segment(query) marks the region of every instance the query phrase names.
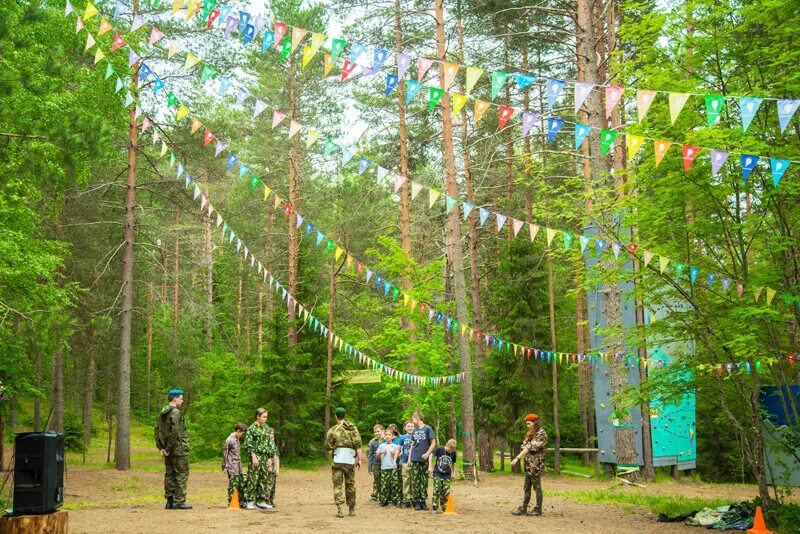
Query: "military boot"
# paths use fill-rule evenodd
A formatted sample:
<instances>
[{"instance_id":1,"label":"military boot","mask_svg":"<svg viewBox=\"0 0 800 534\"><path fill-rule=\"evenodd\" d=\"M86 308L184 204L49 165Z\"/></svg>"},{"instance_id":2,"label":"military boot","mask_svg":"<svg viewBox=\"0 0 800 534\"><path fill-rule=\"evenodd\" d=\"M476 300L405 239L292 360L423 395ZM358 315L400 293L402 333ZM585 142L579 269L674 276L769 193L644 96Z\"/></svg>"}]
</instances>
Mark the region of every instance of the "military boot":
<instances>
[{"instance_id":1,"label":"military boot","mask_svg":"<svg viewBox=\"0 0 800 534\"><path fill-rule=\"evenodd\" d=\"M170 498L168 500L167 498L165 509L172 509L173 504L173 500L174 499Z\"/></svg>"},{"instance_id":2,"label":"military boot","mask_svg":"<svg viewBox=\"0 0 800 534\"><path fill-rule=\"evenodd\" d=\"M349 507L349 516L353 517L356 515L355 512L355 507L354 505Z\"/></svg>"},{"instance_id":3,"label":"military boot","mask_svg":"<svg viewBox=\"0 0 800 534\"><path fill-rule=\"evenodd\" d=\"M541 516L542 514L542 512L540 508L537 507L533 509L528 515L533 516Z\"/></svg>"},{"instance_id":4,"label":"military boot","mask_svg":"<svg viewBox=\"0 0 800 534\"><path fill-rule=\"evenodd\" d=\"M520 506L517 510L512 512L512 515L517 516L522 516L527 515L527 508L522 506Z\"/></svg>"},{"instance_id":5,"label":"military boot","mask_svg":"<svg viewBox=\"0 0 800 534\"><path fill-rule=\"evenodd\" d=\"M341 504L337 504L337 512L336 517L338 518L342 518L344 517L343 508Z\"/></svg>"}]
</instances>

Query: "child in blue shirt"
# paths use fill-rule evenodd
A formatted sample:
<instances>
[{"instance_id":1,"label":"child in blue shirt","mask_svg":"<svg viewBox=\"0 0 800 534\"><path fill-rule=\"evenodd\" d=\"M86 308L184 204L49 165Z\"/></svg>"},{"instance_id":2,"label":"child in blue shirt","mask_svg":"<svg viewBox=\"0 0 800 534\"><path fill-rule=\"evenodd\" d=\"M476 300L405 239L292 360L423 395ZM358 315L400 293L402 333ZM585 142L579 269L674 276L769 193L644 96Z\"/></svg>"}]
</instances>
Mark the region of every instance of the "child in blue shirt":
<instances>
[{"instance_id":1,"label":"child in blue shirt","mask_svg":"<svg viewBox=\"0 0 800 534\"><path fill-rule=\"evenodd\" d=\"M455 478L456 452L457 442L453 439L449 439L444 447L439 447L435 449L429 458L429 471L433 476L433 483L432 509L435 513L438 507L437 504L441 504L441 510L444 511L451 489L451 480Z\"/></svg>"}]
</instances>

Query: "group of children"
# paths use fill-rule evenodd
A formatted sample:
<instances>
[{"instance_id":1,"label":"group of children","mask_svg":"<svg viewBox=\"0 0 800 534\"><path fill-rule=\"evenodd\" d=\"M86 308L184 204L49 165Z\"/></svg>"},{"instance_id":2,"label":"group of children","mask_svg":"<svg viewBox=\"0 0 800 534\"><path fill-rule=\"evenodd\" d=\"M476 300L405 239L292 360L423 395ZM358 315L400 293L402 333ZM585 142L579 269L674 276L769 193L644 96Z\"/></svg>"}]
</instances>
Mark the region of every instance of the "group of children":
<instances>
[{"instance_id":1,"label":"group of children","mask_svg":"<svg viewBox=\"0 0 800 534\"><path fill-rule=\"evenodd\" d=\"M392 424L385 428L378 423L373 427L374 437L369 443L368 456L368 470L373 476L373 489L371 500L377 502L382 506L395 506L399 508L413 508L417 510L427 510L428 482L429 475L433 475L433 493L431 505L434 512L445 509L450 493L451 481L455 476L456 452L456 442L453 438L443 446L436 447L436 440L432 428L424 423L422 413L416 411L411 420L404 423L405 434L400 434L396 425Z\"/></svg>"}]
</instances>

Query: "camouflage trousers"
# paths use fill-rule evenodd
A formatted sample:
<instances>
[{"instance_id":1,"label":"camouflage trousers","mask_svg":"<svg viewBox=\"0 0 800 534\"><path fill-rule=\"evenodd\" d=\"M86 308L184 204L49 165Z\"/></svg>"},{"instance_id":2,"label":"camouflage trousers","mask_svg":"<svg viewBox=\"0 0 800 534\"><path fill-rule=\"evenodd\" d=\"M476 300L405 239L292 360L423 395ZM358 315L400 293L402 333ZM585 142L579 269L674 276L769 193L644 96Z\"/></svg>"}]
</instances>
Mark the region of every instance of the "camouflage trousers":
<instances>
[{"instance_id":1,"label":"camouflage trousers","mask_svg":"<svg viewBox=\"0 0 800 534\"><path fill-rule=\"evenodd\" d=\"M354 507L356 503L355 470L354 465L333 463L332 468L332 475L334 495L334 500L337 505L342 505L346 502L349 507Z\"/></svg>"},{"instance_id":2,"label":"camouflage trousers","mask_svg":"<svg viewBox=\"0 0 800 534\"><path fill-rule=\"evenodd\" d=\"M228 503L230 504L233 494L235 488L238 492L240 503L247 500L246 495L247 478L245 474L241 473L236 475L232 475L228 474L229 481L228 488Z\"/></svg>"},{"instance_id":3,"label":"camouflage trousers","mask_svg":"<svg viewBox=\"0 0 800 534\"><path fill-rule=\"evenodd\" d=\"M380 471L381 475L381 503L387 503L396 504L401 502L401 493L397 475L398 469L387 469Z\"/></svg>"},{"instance_id":4,"label":"camouflage trousers","mask_svg":"<svg viewBox=\"0 0 800 534\"><path fill-rule=\"evenodd\" d=\"M248 468L247 481L247 489L246 493L248 501L255 503L264 502L268 502L270 487L274 478L271 473L271 469L267 464L268 458L259 458L259 463L257 468L251 462Z\"/></svg>"},{"instance_id":5,"label":"camouflage trousers","mask_svg":"<svg viewBox=\"0 0 800 534\"><path fill-rule=\"evenodd\" d=\"M420 461L418 462L412 462L412 471L411 492L412 500L427 500L428 490L428 463L425 461Z\"/></svg>"},{"instance_id":6,"label":"camouflage trousers","mask_svg":"<svg viewBox=\"0 0 800 534\"><path fill-rule=\"evenodd\" d=\"M451 488L451 480L448 476L447 478L433 476L433 486L432 505L434 510L439 504L442 510L445 508Z\"/></svg>"},{"instance_id":7,"label":"camouflage trousers","mask_svg":"<svg viewBox=\"0 0 800 534\"><path fill-rule=\"evenodd\" d=\"M524 485L524 496L522 508L527 510L531 496L531 488L533 487L536 497L536 505L535 509L539 511L542 509L543 495L541 484L541 474L534 475L526 473Z\"/></svg>"},{"instance_id":8,"label":"camouflage trousers","mask_svg":"<svg viewBox=\"0 0 800 534\"><path fill-rule=\"evenodd\" d=\"M173 505L180 505L185 503L188 479L189 467L188 456L177 456L169 455L164 457L165 465L165 476L164 483L166 500L171 501Z\"/></svg>"},{"instance_id":9,"label":"camouflage trousers","mask_svg":"<svg viewBox=\"0 0 800 534\"><path fill-rule=\"evenodd\" d=\"M270 470L269 475L267 489L267 503L274 506L275 505L274 501L276 489L277 479L277 475L274 470Z\"/></svg>"},{"instance_id":10,"label":"camouflage trousers","mask_svg":"<svg viewBox=\"0 0 800 534\"><path fill-rule=\"evenodd\" d=\"M381 474L380 463L374 465L372 471L373 481L373 485L371 497L374 500L381 501Z\"/></svg>"}]
</instances>

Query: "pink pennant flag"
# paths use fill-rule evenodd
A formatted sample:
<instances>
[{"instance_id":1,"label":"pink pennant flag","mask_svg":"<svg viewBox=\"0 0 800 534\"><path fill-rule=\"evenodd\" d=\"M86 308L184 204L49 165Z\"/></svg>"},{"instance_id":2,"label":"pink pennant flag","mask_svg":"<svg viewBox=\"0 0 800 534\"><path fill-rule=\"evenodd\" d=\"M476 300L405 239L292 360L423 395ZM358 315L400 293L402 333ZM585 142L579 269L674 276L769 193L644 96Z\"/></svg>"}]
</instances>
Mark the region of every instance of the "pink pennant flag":
<instances>
[{"instance_id":1,"label":"pink pennant flag","mask_svg":"<svg viewBox=\"0 0 800 534\"><path fill-rule=\"evenodd\" d=\"M423 58L418 58L418 82L422 83L421 82L424 76L429 69L433 62L433 59Z\"/></svg>"},{"instance_id":2,"label":"pink pennant flag","mask_svg":"<svg viewBox=\"0 0 800 534\"><path fill-rule=\"evenodd\" d=\"M143 118L141 133L144 134L147 129L152 125L152 120L148 117Z\"/></svg>"},{"instance_id":3,"label":"pink pennant flag","mask_svg":"<svg viewBox=\"0 0 800 534\"><path fill-rule=\"evenodd\" d=\"M113 39L113 43L111 48L111 52L114 52L120 48L125 46L126 43L124 39L122 38L120 34L116 34Z\"/></svg>"},{"instance_id":4,"label":"pink pennant flag","mask_svg":"<svg viewBox=\"0 0 800 534\"><path fill-rule=\"evenodd\" d=\"M275 48L280 49L282 45L281 46L281 42L287 31L287 25L282 22L276 21L274 25L274 44Z\"/></svg>"},{"instance_id":5,"label":"pink pennant flag","mask_svg":"<svg viewBox=\"0 0 800 534\"><path fill-rule=\"evenodd\" d=\"M645 116L651 105L656 94L656 91L650 90L637 90L637 104L638 120L641 122Z\"/></svg>"},{"instance_id":6,"label":"pink pennant flag","mask_svg":"<svg viewBox=\"0 0 800 534\"><path fill-rule=\"evenodd\" d=\"M444 90L446 93L449 89L461 65L452 63L444 62L441 68L445 69L444 70Z\"/></svg>"},{"instance_id":7,"label":"pink pennant flag","mask_svg":"<svg viewBox=\"0 0 800 534\"><path fill-rule=\"evenodd\" d=\"M272 126L273 129L277 126L284 120L285 116L286 115L282 113L276 109L273 113Z\"/></svg>"},{"instance_id":8,"label":"pink pennant flag","mask_svg":"<svg viewBox=\"0 0 800 534\"><path fill-rule=\"evenodd\" d=\"M423 187L423 185L418 182L414 181L412 181L412 199L413 201L416 197L421 191Z\"/></svg>"},{"instance_id":9,"label":"pink pennant flag","mask_svg":"<svg viewBox=\"0 0 800 534\"><path fill-rule=\"evenodd\" d=\"M293 120L290 121L289 133L289 137L290 139L299 132L302 126L300 123Z\"/></svg>"},{"instance_id":10,"label":"pink pennant flag","mask_svg":"<svg viewBox=\"0 0 800 534\"><path fill-rule=\"evenodd\" d=\"M153 27L151 31L151 33L148 42L149 45L152 46L164 37L164 35L158 28L154 27Z\"/></svg>"},{"instance_id":11,"label":"pink pennant flag","mask_svg":"<svg viewBox=\"0 0 800 534\"><path fill-rule=\"evenodd\" d=\"M524 221L513 218L512 217L513 227L513 232L515 237L516 237L524 224Z\"/></svg>"},{"instance_id":12,"label":"pink pennant flag","mask_svg":"<svg viewBox=\"0 0 800 534\"><path fill-rule=\"evenodd\" d=\"M341 72L341 76L340 81L344 81L354 70L357 65L356 63L350 63L349 59L345 59Z\"/></svg>"},{"instance_id":13,"label":"pink pennant flag","mask_svg":"<svg viewBox=\"0 0 800 534\"><path fill-rule=\"evenodd\" d=\"M619 101L622 96L623 92L623 88L618 86L605 86L605 94L606 100L605 104L606 118L610 118L612 114L615 107Z\"/></svg>"},{"instance_id":14,"label":"pink pennant flag","mask_svg":"<svg viewBox=\"0 0 800 534\"><path fill-rule=\"evenodd\" d=\"M80 16L77 17L76 26L76 33L79 33L85 26Z\"/></svg>"},{"instance_id":15,"label":"pink pennant flag","mask_svg":"<svg viewBox=\"0 0 800 534\"><path fill-rule=\"evenodd\" d=\"M204 146L208 146L215 138L215 135L207 128L206 127L204 134Z\"/></svg>"},{"instance_id":16,"label":"pink pennant flag","mask_svg":"<svg viewBox=\"0 0 800 534\"><path fill-rule=\"evenodd\" d=\"M394 178L394 192L398 192L398 191L404 184L407 180L407 177L399 174L396 174Z\"/></svg>"}]
</instances>

